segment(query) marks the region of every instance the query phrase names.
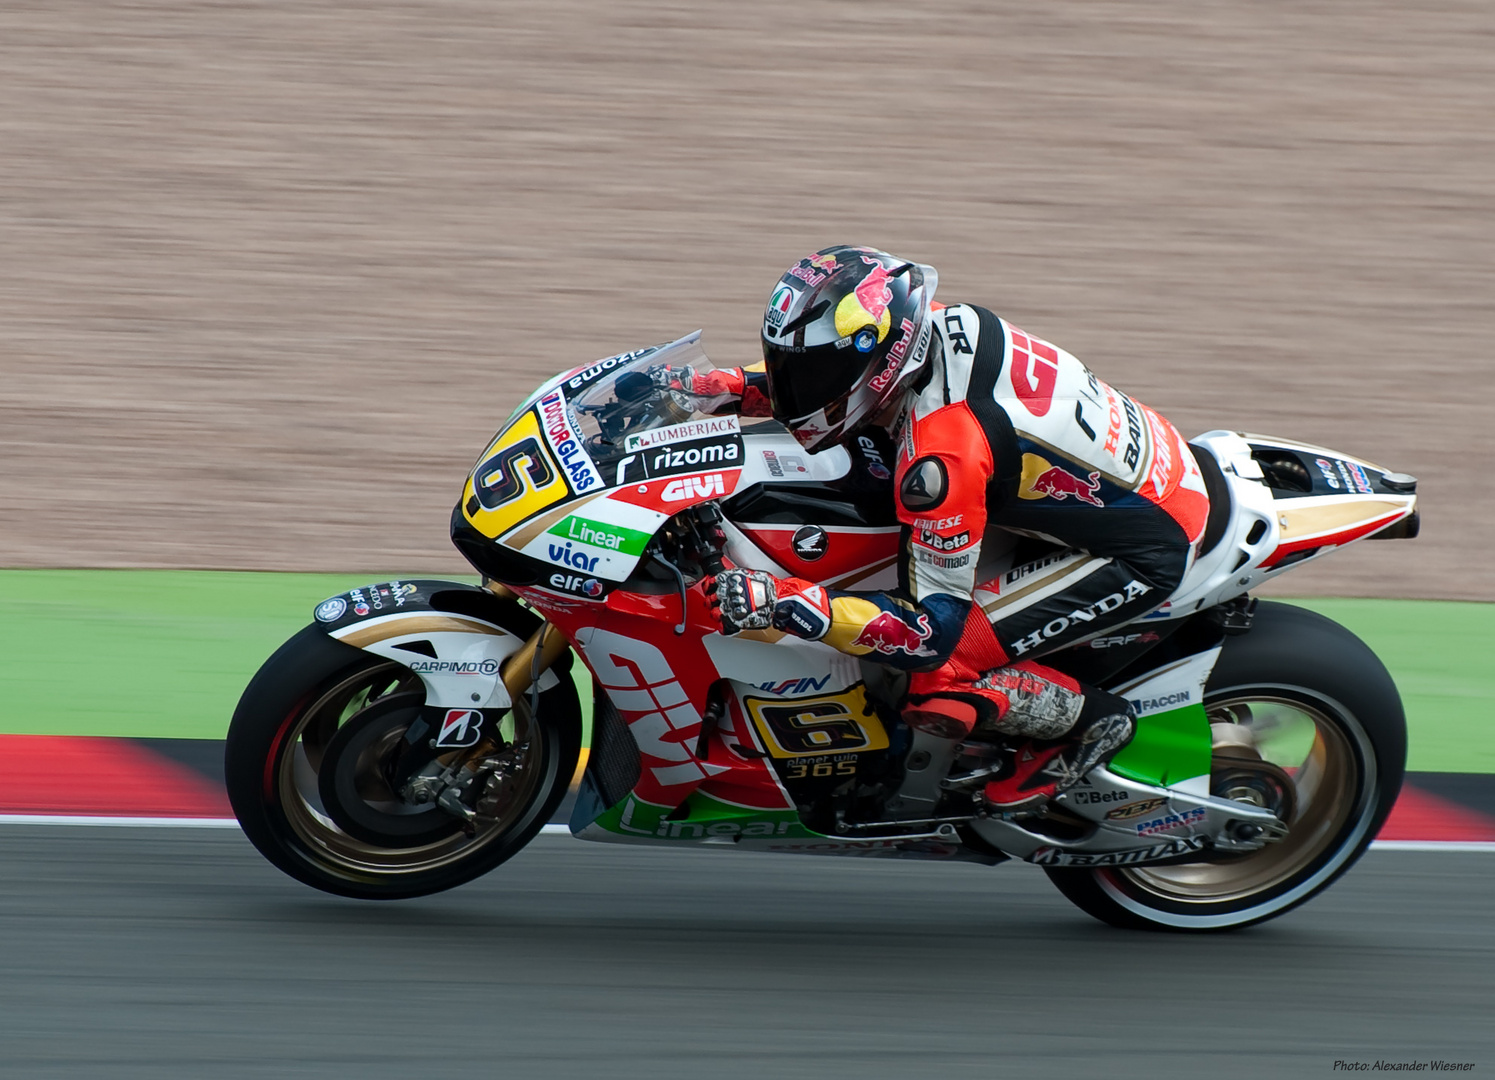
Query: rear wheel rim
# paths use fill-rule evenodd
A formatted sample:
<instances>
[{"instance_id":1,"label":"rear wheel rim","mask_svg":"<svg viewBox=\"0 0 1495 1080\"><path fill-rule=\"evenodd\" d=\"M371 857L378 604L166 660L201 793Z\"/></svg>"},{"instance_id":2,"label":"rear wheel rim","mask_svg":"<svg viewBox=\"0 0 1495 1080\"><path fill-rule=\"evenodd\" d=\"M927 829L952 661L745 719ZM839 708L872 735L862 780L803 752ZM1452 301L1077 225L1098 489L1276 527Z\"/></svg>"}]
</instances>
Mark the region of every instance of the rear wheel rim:
<instances>
[{"instance_id":1,"label":"rear wheel rim","mask_svg":"<svg viewBox=\"0 0 1495 1080\"><path fill-rule=\"evenodd\" d=\"M1122 868L1106 872L1117 887L1135 900L1185 913L1190 909L1248 906L1294 890L1295 885L1324 875L1347 859L1346 831L1368 812L1368 802L1375 789L1375 758L1370 741L1354 718L1328 702L1277 690L1230 691L1207 705L1211 722L1244 723L1256 732L1263 759L1285 770L1293 778L1296 804L1287 839L1243 856L1224 855L1207 861L1149 867Z\"/></svg>"},{"instance_id":2,"label":"rear wheel rim","mask_svg":"<svg viewBox=\"0 0 1495 1080\"><path fill-rule=\"evenodd\" d=\"M518 699L499 727L506 740L519 749L511 782L517 786L498 818L478 820L473 836L464 835L456 818L451 818L452 832L438 840L413 846L384 846L357 839L339 828L325 809L319 789L319 774L325 749L339 728L373 706L395 695L424 691L419 678L401 665L390 662L358 670L328 689L292 720L275 763L274 781L279 802L291 829L315 863L347 875L364 878L425 874L463 863L491 847L521 825L535 803L547 769L545 743L532 719L528 699ZM381 779L358 776L360 791L389 791ZM363 771L376 766L374 755L360 755L356 767ZM463 751L454 751L437 759L447 765ZM445 814L434 807L428 813Z\"/></svg>"}]
</instances>

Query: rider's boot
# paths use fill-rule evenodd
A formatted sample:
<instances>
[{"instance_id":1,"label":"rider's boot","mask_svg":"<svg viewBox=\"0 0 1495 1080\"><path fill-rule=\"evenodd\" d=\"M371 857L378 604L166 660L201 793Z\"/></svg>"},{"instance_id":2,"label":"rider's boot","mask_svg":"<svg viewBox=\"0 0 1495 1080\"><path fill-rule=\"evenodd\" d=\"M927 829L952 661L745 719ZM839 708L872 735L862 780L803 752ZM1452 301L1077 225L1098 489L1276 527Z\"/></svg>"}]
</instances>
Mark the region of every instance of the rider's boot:
<instances>
[{"instance_id":1,"label":"rider's boot","mask_svg":"<svg viewBox=\"0 0 1495 1080\"><path fill-rule=\"evenodd\" d=\"M1134 714L1130 704L1123 699L1102 691L1090 690L1076 724L1063 736L1056 739L1023 739L1015 745L1010 772L988 783L984 790L984 800L990 809L1002 814L1016 814L1040 809L1056 796L1077 785L1088 773L1111 760L1132 738L1135 732Z\"/></svg>"},{"instance_id":2,"label":"rider's boot","mask_svg":"<svg viewBox=\"0 0 1495 1080\"><path fill-rule=\"evenodd\" d=\"M1131 740L1135 730L1133 709L1124 698L1084 685L1056 670L1028 661L977 674L962 670L958 660L934 672L913 676L907 717L914 726L953 736L965 731L975 738L1000 739L1015 748L1008 771L985 786L984 799L990 809L1002 814L1036 812L1057 795L1078 784L1087 773L1108 761Z\"/></svg>"}]
</instances>

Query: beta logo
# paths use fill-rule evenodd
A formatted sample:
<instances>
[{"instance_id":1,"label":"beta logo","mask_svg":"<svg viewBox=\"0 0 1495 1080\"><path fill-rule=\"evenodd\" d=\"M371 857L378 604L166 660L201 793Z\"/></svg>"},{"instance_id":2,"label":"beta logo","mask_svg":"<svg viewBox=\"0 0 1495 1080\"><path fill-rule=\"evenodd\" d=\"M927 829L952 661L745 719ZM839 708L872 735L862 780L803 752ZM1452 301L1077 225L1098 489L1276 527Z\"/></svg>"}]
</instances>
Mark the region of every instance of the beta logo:
<instances>
[{"instance_id":1,"label":"beta logo","mask_svg":"<svg viewBox=\"0 0 1495 1080\"><path fill-rule=\"evenodd\" d=\"M481 711L469 709L454 709L446 711L435 745L440 748L463 748L475 745L481 736L481 727L484 719Z\"/></svg>"}]
</instances>

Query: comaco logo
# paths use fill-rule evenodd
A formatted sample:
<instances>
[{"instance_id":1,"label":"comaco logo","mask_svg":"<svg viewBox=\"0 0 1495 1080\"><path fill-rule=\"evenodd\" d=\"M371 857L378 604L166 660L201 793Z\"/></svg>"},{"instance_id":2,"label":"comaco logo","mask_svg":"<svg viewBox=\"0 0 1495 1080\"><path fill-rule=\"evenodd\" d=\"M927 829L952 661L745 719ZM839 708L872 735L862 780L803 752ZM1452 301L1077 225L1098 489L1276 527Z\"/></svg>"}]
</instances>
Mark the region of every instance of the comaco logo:
<instances>
[{"instance_id":1,"label":"comaco logo","mask_svg":"<svg viewBox=\"0 0 1495 1080\"><path fill-rule=\"evenodd\" d=\"M700 476L692 476L673 481L666 485L660 495L661 500L665 502L675 502L724 496L726 492L725 477L723 473L713 473Z\"/></svg>"}]
</instances>

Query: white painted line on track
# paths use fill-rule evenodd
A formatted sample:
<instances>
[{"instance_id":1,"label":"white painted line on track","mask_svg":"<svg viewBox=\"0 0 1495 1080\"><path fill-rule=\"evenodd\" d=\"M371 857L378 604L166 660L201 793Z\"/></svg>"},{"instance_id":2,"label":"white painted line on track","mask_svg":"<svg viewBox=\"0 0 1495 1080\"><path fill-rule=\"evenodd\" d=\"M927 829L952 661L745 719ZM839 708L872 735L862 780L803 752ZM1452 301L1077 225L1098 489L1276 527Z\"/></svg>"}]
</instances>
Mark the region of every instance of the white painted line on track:
<instances>
[{"instance_id":1,"label":"white painted line on track","mask_svg":"<svg viewBox=\"0 0 1495 1080\"><path fill-rule=\"evenodd\" d=\"M111 816L0 814L0 825L53 825L129 827L221 829L239 829L239 822L233 818L135 817ZM540 831L544 834L570 835L570 829L565 824L545 824Z\"/></svg>"},{"instance_id":2,"label":"white painted line on track","mask_svg":"<svg viewBox=\"0 0 1495 1080\"><path fill-rule=\"evenodd\" d=\"M132 827L235 829L239 827L237 820L232 818L139 817L68 815L0 814L0 824L45 825L74 825Z\"/></svg>"},{"instance_id":3,"label":"white painted line on track","mask_svg":"<svg viewBox=\"0 0 1495 1080\"><path fill-rule=\"evenodd\" d=\"M171 828L228 829L240 828L236 819L228 818L131 817L107 816L0 814L0 825L54 825ZM1377 840L1370 845L1371 850L1495 853L1495 842L1461 841L1441 841ZM544 835L571 835L569 826L558 823L548 823L539 830Z\"/></svg>"}]
</instances>

